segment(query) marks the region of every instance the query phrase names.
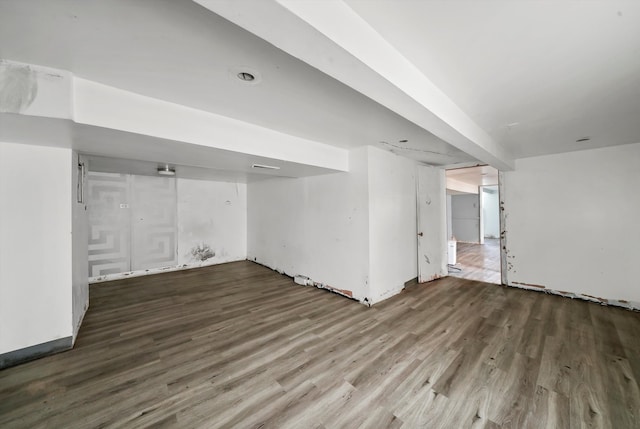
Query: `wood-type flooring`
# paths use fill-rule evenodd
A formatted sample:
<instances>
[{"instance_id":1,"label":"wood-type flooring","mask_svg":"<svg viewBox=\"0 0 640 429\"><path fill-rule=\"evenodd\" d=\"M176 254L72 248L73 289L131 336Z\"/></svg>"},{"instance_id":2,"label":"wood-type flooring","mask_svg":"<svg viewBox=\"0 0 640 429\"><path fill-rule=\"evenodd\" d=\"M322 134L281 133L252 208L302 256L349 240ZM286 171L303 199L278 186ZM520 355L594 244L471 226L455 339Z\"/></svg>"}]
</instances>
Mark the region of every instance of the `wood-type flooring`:
<instances>
[{"instance_id":1,"label":"wood-type flooring","mask_svg":"<svg viewBox=\"0 0 640 429\"><path fill-rule=\"evenodd\" d=\"M452 276L491 283L501 284L500 249L500 239L486 239L484 244L457 242L457 262L455 266L451 268L449 274Z\"/></svg>"},{"instance_id":2,"label":"wood-type flooring","mask_svg":"<svg viewBox=\"0 0 640 429\"><path fill-rule=\"evenodd\" d=\"M321 289L293 284L292 280L254 263L246 261L98 284L91 287L91 304L73 350L0 371L0 428L136 428L140 427L267 428L640 428L640 313L541 293L450 277L427 284L408 286L402 293L371 308Z\"/></svg>"}]
</instances>

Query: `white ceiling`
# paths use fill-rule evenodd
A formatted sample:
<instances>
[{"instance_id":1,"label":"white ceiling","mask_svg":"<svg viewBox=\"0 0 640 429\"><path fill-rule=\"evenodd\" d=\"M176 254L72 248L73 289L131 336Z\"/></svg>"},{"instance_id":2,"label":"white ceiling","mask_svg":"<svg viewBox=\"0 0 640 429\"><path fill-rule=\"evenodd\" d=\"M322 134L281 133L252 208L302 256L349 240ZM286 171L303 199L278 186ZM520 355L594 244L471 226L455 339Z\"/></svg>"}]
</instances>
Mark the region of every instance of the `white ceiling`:
<instances>
[{"instance_id":1,"label":"white ceiling","mask_svg":"<svg viewBox=\"0 0 640 429\"><path fill-rule=\"evenodd\" d=\"M346 36L364 28L376 36L366 48L373 55L394 49L403 63L382 64L398 76L415 68L425 84L433 84L459 111L458 117L471 118L456 130L500 160L622 144L640 141L640 0L564 1L462 1L334 0L322 3L308 0L199 0L207 9L189 0L1 0L0 7L0 58L69 70L80 77L138 93L257 124L289 134L345 148L371 144L435 165L472 164L478 160L434 136L432 132L460 147L475 149L442 128L431 127L434 111L415 109L425 98L424 88L396 87L389 91L382 73L366 87L360 84L372 73L380 73L334 38L331 50L321 41L327 35L287 9L306 4L344 14L327 17L330 22L359 24L355 27L336 28ZM259 72L260 84L245 85L234 76L242 66ZM256 33L268 42L216 14L213 10ZM327 72L341 66L341 73L329 73L344 84L311 66ZM126 159L126 151L102 154ZM92 139L90 130L82 130L83 138ZM272 43L301 58L304 62L275 47ZM592 139L582 144L574 141L585 136Z\"/></svg>"},{"instance_id":2,"label":"white ceiling","mask_svg":"<svg viewBox=\"0 0 640 429\"><path fill-rule=\"evenodd\" d=\"M636 0L562 1L554 0L525 1L519 0L404 1L382 0L344 0L347 4L432 81L497 141L505 146L517 158L597 147L640 142L640 3ZM577 138L592 137L590 142L576 143Z\"/></svg>"},{"instance_id":3,"label":"white ceiling","mask_svg":"<svg viewBox=\"0 0 640 429\"><path fill-rule=\"evenodd\" d=\"M472 167L446 170L447 191L452 194L459 193L478 193L478 186L491 186L498 185L499 181L498 174L498 170L490 166L478 166Z\"/></svg>"},{"instance_id":4,"label":"white ceiling","mask_svg":"<svg viewBox=\"0 0 640 429\"><path fill-rule=\"evenodd\" d=\"M141 94L238 119L297 136L344 148L373 145L434 165L472 162L476 160L372 100L217 15L188 0L106 0L89 2L82 0L5 0L0 3L0 22L1 58L69 70L77 76ZM245 84L236 78L237 71L245 68L258 72L261 82L255 85ZM114 152L115 157L125 156Z\"/></svg>"}]
</instances>

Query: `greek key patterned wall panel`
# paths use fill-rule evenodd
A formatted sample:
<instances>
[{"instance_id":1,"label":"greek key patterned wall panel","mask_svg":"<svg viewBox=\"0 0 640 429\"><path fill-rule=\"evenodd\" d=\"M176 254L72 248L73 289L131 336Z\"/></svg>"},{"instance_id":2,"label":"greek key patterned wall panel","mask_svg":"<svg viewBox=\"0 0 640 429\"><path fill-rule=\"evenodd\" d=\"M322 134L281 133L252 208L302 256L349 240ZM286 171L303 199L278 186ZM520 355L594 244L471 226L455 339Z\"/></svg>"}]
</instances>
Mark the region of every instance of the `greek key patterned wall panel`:
<instances>
[{"instance_id":1,"label":"greek key patterned wall panel","mask_svg":"<svg viewBox=\"0 0 640 429\"><path fill-rule=\"evenodd\" d=\"M132 206L132 249L131 270L138 270L174 266L178 264L177 255L177 203L176 182L175 178L168 178L132 175L133 202Z\"/></svg>"},{"instance_id":2,"label":"greek key patterned wall panel","mask_svg":"<svg viewBox=\"0 0 640 429\"><path fill-rule=\"evenodd\" d=\"M130 212L128 208L129 200L129 181L127 175L104 173L88 172L88 198L89 236L88 254L89 266L89 276L93 277L130 271Z\"/></svg>"}]
</instances>

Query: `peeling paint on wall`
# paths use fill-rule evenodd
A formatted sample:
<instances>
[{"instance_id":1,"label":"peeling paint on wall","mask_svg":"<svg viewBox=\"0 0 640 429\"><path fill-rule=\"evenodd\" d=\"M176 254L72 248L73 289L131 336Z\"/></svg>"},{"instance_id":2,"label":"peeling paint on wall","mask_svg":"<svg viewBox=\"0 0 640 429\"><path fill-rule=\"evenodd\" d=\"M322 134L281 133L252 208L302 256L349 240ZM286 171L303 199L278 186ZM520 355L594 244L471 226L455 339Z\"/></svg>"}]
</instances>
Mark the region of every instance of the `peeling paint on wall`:
<instances>
[{"instance_id":1,"label":"peeling paint on wall","mask_svg":"<svg viewBox=\"0 0 640 429\"><path fill-rule=\"evenodd\" d=\"M12 64L0 59L0 112L7 113L22 113L32 104L36 97L38 92L38 88L37 73L28 65Z\"/></svg>"}]
</instances>

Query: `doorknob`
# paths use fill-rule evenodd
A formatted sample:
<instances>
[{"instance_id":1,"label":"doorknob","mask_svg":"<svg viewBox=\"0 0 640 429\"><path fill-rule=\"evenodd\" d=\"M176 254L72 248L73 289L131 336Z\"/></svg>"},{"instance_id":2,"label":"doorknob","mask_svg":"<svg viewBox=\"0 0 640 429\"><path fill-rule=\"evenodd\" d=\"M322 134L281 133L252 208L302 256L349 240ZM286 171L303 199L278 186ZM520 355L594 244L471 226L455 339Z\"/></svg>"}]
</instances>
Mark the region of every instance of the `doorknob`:
<instances>
[{"instance_id":1,"label":"doorknob","mask_svg":"<svg viewBox=\"0 0 640 429\"><path fill-rule=\"evenodd\" d=\"M419 232L417 235L421 237L423 236L423 232Z\"/></svg>"}]
</instances>

